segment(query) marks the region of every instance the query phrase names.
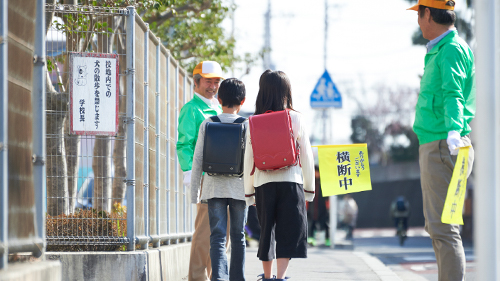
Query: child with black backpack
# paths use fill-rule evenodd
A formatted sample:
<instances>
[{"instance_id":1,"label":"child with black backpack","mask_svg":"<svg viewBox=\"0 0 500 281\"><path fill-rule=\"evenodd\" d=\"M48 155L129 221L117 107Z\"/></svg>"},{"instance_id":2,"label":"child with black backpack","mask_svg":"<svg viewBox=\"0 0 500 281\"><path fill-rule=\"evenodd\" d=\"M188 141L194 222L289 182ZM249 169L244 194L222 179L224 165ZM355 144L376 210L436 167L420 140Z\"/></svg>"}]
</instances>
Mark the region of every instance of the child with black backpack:
<instances>
[{"instance_id":1,"label":"child with black backpack","mask_svg":"<svg viewBox=\"0 0 500 281\"><path fill-rule=\"evenodd\" d=\"M191 182L191 202L195 204L201 201L207 201L210 227L210 255L212 266L212 280L245 280L244 273L245 254L246 244L244 230L247 218L247 210L242 173L243 157L245 141L245 132L248 122L242 117L237 114L245 100L246 91L243 82L234 78L223 80L218 91L218 99L222 106L223 113L206 119L200 126L198 137L193 158ZM228 210L230 222L231 258L229 269L225 248L228 216ZM228 144L229 137L220 137L232 133L226 128L240 130L241 139L233 138ZM220 161L214 156L214 151L220 155ZM227 158L236 159L227 165ZM212 158L211 163L206 161L209 156ZM232 148L240 150L230 152Z\"/></svg>"}]
</instances>

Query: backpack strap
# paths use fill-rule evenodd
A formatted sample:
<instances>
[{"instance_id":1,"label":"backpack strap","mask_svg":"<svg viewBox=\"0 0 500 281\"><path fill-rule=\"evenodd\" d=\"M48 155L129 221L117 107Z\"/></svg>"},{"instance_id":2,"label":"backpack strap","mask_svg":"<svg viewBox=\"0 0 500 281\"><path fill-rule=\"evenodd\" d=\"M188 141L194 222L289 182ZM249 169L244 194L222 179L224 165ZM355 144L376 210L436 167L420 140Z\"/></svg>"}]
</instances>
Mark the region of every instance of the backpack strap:
<instances>
[{"instance_id":1,"label":"backpack strap","mask_svg":"<svg viewBox=\"0 0 500 281\"><path fill-rule=\"evenodd\" d=\"M297 165L297 161L299 165L301 167L300 151L300 146L297 140L295 142L297 156L297 160L295 164L293 165ZM290 128L290 130L292 138L294 138L293 127L291 119L290 110L288 109L286 109L289 122Z\"/></svg>"},{"instance_id":2,"label":"backpack strap","mask_svg":"<svg viewBox=\"0 0 500 281\"><path fill-rule=\"evenodd\" d=\"M234 122L233 120L233 123L242 124L245 120L246 122L246 118L242 117L237 118ZM254 173L255 167L255 163L252 171L251 173L251 177ZM244 141L244 140L245 139L241 140Z\"/></svg>"},{"instance_id":3,"label":"backpack strap","mask_svg":"<svg viewBox=\"0 0 500 281\"><path fill-rule=\"evenodd\" d=\"M233 123L237 123L239 124L243 123L246 119L247 118L241 117L237 118ZM221 122L220 118L216 115L212 116L209 118L214 122Z\"/></svg>"},{"instance_id":4,"label":"backpack strap","mask_svg":"<svg viewBox=\"0 0 500 281\"><path fill-rule=\"evenodd\" d=\"M298 162L299 166L302 167L301 165L300 150L300 145L298 144L298 140L296 143L296 147Z\"/></svg>"},{"instance_id":5,"label":"backpack strap","mask_svg":"<svg viewBox=\"0 0 500 281\"><path fill-rule=\"evenodd\" d=\"M241 117L237 118L234 122L233 120L233 123L238 123L239 124L243 123L246 119L247 118Z\"/></svg>"}]
</instances>

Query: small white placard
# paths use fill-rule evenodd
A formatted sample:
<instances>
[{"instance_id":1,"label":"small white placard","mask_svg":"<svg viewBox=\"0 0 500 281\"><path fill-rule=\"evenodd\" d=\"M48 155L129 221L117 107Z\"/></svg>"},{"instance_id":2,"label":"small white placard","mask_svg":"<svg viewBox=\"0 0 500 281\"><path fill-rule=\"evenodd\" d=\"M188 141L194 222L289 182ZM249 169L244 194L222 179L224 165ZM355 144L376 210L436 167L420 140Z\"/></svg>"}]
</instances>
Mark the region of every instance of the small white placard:
<instances>
[{"instance_id":1,"label":"small white placard","mask_svg":"<svg viewBox=\"0 0 500 281\"><path fill-rule=\"evenodd\" d=\"M79 135L116 135L118 130L118 81L118 54L86 53L70 53L70 107L71 133Z\"/></svg>"}]
</instances>

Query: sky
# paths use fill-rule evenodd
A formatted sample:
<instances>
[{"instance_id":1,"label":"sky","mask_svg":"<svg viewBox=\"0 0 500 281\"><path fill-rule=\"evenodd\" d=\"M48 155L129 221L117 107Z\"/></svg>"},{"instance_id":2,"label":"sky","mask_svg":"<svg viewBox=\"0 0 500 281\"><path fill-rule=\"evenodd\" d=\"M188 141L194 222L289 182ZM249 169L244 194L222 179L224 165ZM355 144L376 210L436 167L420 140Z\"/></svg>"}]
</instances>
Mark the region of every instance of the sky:
<instances>
[{"instance_id":1,"label":"sky","mask_svg":"<svg viewBox=\"0 0 500 281\"><path fill-rule=\"evenodd\" d=\"M411 40L412 34L419 28L417 22L417 12L406 10L412 5L403 0L386 0L382 1L364 0L328 0L328 14L327 55L326 68L340 92L343 104L342 109L329 109L328 137L327 144L350 144L351 126L351 119L359 110L357 100L368 106L377 100L377 93L374 89L381 86L392 87L407 87L419 89L419 75L423 74L425 46L413 46ZM319 118L320 111L311 109L310 104L310 95L324 71L325 0L271 0L271 58L276 70L284 71L291 81L294 108L303 114L309 126L309 133L316 139L322 139L323 124ZM246 53L257 55L264 47L264 16L268 7L268 0L226 0L227 6L233 1L236 6L234 22L227 18L223 25L228 36L233 32L236 40L236 54L242 56ZM237 77L245 83L247 91L247 100L242 110L248 113L253 112L258 89L259 78L264 69L260 58L251 69L249 74L244 73L242 64L232 71L225 72L225 77ZM466 0L457 0L456 10L460 11Z\"/></svg>"},{"instance_id":2,"label":"sky","mask_svg":"<svg viewBox=\"0 0 500 281\"><path fill-rule=\"evenodd\" d=\"M330 109L332 134L327 141L332 144L343 144L350 143L349 137L351 133L350 122L351 118L359 109L353 97L368 104L376 101L376 94L373 89L377 85L413 87L419 88L419 75L423 74L425 47L412 45L411 36L418 29L417 12L406 10L412 5L403 0L386 0L382 1L364 0L328 0L327 69L342 96L343 109ZM303 113L310 127L310 133L317 134L323 127L322 122L318 120L317 111L310 108L310 95L324 71L325 0L300 1L296 0L272 0L271 7L271 58L276 70L285 71L291 82L294 108ZM234 18L234 34L236 41L236 53L242 55L247 52L257 54L264 46L264 17L268 4L268 0L233 0L237 6ZM242 110L248 112L253 112L258 89L259 78L264 70L260 59L247 76L242 70L229 71L226 76L240 78L246 84L247 100ZM232 23L229 19L225 24L228 32L232 31Z\"/></svg>"}]
</instances>

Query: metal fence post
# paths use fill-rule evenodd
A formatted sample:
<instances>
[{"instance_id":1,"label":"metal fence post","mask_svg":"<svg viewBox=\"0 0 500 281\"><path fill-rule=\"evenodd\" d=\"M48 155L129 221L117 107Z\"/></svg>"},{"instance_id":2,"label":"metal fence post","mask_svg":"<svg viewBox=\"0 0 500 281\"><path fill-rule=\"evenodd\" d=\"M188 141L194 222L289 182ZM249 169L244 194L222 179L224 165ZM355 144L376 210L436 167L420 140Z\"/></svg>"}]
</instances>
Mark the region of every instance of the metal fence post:
<instances>
[{"instance_id":1,"label":"metal fence post","mask_svg":"<svg viewBox=\"0 0 500 281\"><path fill-rule=\"evenodd\" d=\"M0 124L0 269L7 269L8 259L8 177L8 153L7 148L8 134L8 118L8 106L7 77L8 73L7 62L7 46L8 48L7 40L8 30L7 26L8 8L8 0L0 1L0 115L1 119Z\"/></svg>"},{"instance_id":2,"label":"metal fence post","mask_svg":"<svg viewBox=\"0 0 500 281\"><path fill-rule=\"evenodd\" d=\"M188 218L188 209L187 203L188 205L187 194L188 191L186 185L183 184L183 192L182 196L183 202L183 218L184 222L183 225L183 233L184 235L183 242L187 241L187 225L189 221ZM185 103L186 105L188 92L186 88L187 84L187 74L185 71L184 75L183 84L183 92L184 90L183 99L183 106Z\"/></svg>"},{"instance_id":3,"label":"metal fence post","mask_svg":"<svg viewBox=\"0 0 500 281\"><path fill-rule=\"evenodd\" d=\"M128 13L127 19L126 42L126 67L127 75L126 79L127 105L126 119L127 133L126 140L127 138L126 158L127 164L126 168L127 180L127 190L126 194L127 200L127 238L130 240L127 248L128 251L135 251L135 239L136 235L135 230L135 145L134 141L135 137L135 86L135 60L134 56L135 52L135 7L131 6L127 7Z\"/></svg>"},{"instance_id":4,"label":"metal fence post","mask_svg":"<svg viewBox=\"0 0 500 281\"><path fill-rule=\"evenodd\" d=\"M176 234L179 234L179 186L178 182L179 172L179 162L177 156L176 158L176 162L174 174L175 181L175 230ZM175 77L175 124L178 124L179 112L179 65L178 62L176 66ZM176 130L175 135L175 141L179 140L178 139L178 130ZM177 239L178 243L179 239Z\"/></svg>"},{"instance_id":5,"label":"metal fence post","mask_svg":"<svg viewBox=\"0 0 500 281\"><path fill-rule=\"evenodd\" d=\"M191 204L191 211L190 222L191 220L190 227L189 231L190 229L191 236L189 240L192 241L193 237L194 229L194 225L196 209L196 205L195 204ZM191 86L189 89L189 100L193 99L194 95L194 80L193 78L191 85Z\"/></svg>"},{"instance_id":6,"label":"metal fence post","mask_svg":"<svg viewBox=\"0 0 500 281\"><path fill-rule=\"evenodd\" d=\"M183 184L182 187L182 217L184 221L182 225L182 233L184 236L182 240L183 242L187 241L186 236L185 236L187 231L186 226L188 222L187 215L187 204L186 206L187 199L186 201L187 193L186 195L187 189L185 184ZM182 105L186 104L186 92L187 94L186 87L186 79L187 74L185 72L184 74L184 79L182 79L182 89L184 92L182 96Z\"/></svg>"},{"instance_id":7,"label":"metal fence post","mask_svg":"<svg viewBox=\"0 0 500 281\"><path fill-rule=\"evenodd\" d=\"M156 99L155 103L156 109L156 120L155 121L156 127L156 181L155 188L156 192L156 228L157 232L156 234L159 238L161 233L160 228L160 207L160 171L161 170L160 163L160 133L161 135L160 126L160 112L161 114L160 105L160 55L161 57L160 42L156 48L156 91L155 95ZM153 243L153 247L158 248L161 243L161 238L155 243ZM161 42L160 37L157 41Z\"/></svg>"},{"instance_id":8,"label":"metal fence post","mask_svg":"<svg viewBox=\"0 0 500 281\"><path fill-rule=\"evenodd\" d=\"M37 0L35 43L33 77L33 95L32 103L34 120L33 121L33 146L34 162L33 175L36 203L36 237L42 244L38 246L39 252L34 252L34 255L42 255L46 249L45 234L45 219L46 205L45 201L46 185L46 168L45 164L46 154L46 79L45 65L46 63L45 50L45 0Z\"/></svg>"},{"instance_id":9,"label":"metal fence post","mask_svg":"<svg viewBox=\"0 0 500 281\"><path fill-rule=\"evenodd\" d=\"M144 185L143 189L144 203L144 225L145 229L144 233L146 237L150 237L149 220L149 103L149 86L148 82L149 76L149 59L148 61L149 53L149 24L146 23L147 29L144 35L145 40L144 43L144 156L143 175ZM149 241L145 241L144 243L141 243L141 249L147 249L148 247Z\"/></svg>"},{"instance_id":10,"label":"metal fence post","mask_svg":"<svg viewBox=\"0 0 500 281\"><path fill-rule=\"evenodd\" d=\"M167 230L167 234L169 237L171 233L170 222L171 209L170 202L170 196L171 188L170 184L171 172L170 170L171 166L170 162L171 154L171 140L172 136L170 130L170 126L172 126L172 120L170 120L171 109L170 108L171 104L170 100L171 94L170 85L171 87L170 78L170 53L168 53L166 60L166 75L165 80L166 78L167 102L167 115L166 130L167 134L168 146L166 152L166 156L167 158L165 170L166 174L166 204ZM170 244L170 237L167 241L167 244Z\"/></svg>"}]
</instances>

